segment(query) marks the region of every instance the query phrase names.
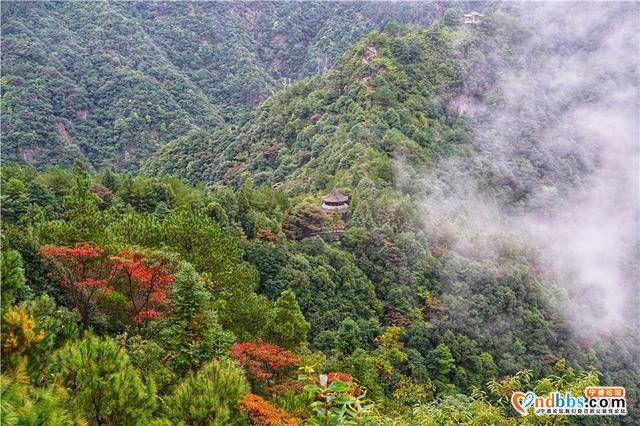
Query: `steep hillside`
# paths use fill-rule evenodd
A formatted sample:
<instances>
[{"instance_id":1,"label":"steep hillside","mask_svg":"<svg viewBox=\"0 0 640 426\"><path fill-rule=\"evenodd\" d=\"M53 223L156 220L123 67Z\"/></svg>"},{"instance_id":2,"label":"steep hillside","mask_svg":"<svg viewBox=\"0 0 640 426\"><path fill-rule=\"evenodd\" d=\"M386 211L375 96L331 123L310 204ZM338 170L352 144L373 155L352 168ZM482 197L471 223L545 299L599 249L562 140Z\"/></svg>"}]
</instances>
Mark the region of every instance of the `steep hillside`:
<instances>
[{"instance_id":1,"label":"steep hillside","mask_svg":"<svg viewBox=\"0 0 640 426\"><path fill-rule=\"evenodd\" d=\"M2 100L4 159L37 165L70 164L76 158L94 166L110 165L119 169L134 169L160 146L195 129L211 131L225 122L242 123L249 111L270 94L303 76L323 71L329 67L335 57L363 35L395 19L402 23L428 24L443 11L441 4L383 4L369 5L350 3L201 2L197 3L161 2L82 3L74 2L52 2L46 3L2 2Z\"/></svg>"},{"instance_id":2,"label":"steep hillside","mask_svg":"<svg viewBox=\"0 0 640 426\"><path fill-rule=\"evenodd\" d=\"M323 188L337 175L337 182L349 186L356 185L360 176L354 172L359 169L374 180L391 183L398 157L402 157L418 166L429 166L431 156L457 153L470 149L464 123L455 111L447 108L447 104L462 88L462 63L452 58L455 30L439 25L432 28L398 35L387 32L371 34L341 57L334 67L324 75L306 80L276 94L259 107L252 119L242 126L226 128L209 135L203 132L195 132L166 145L148 164L148 170L154 173L168 174L177 173L192 181L219 182L239 182L250 172L256 183L281 183L292 189L306 188L312 190Z\"/></svg>"},{"instance_id":3,"label":"steep hillside","mask_svg":"<svg viewBox=\"0 0 640 426\"><path fill-rule=\"evenodd\" d=\"M449 348L469 339L481 348L490 348L499 371L514 371L528 364L544 371L559 352L578 362L592 362L598 355L609 379L634 386L628 371L637 371L638 246L637 197L624 196L630 187L637 188L637 98L638 65L631 53L639 46L623 36L638 26L636 5L590 6L564 18L552 8L521 8L509 4L487 14L479 26L462 26L452 13L428 29L410 31L394 30L372 33L346 52L326 74L297 83L265 101L247 123L211 133L195 132L168 144L146 164L149 173L176 174L193 182L236 187L248 182L281 190L298 198L287 219L278 226L253 216L249 229L292 230L313 221L313 198L336 186L352 197L344 245L358 258L358 265L375 285L388 321L411 322L409 334L423 326L413 311L417 306ZM265 291L282 280L271 265L258 268ZM606 130L607 110L616 111L616 132ZM428 343L407 337L407 345L419 350ZM617 356L611 353L610 347L624 347Z\"/></svg>"},{"instance_id":4,"label":"steep hillside","mask_svg":"<svg viewBox=\"0 0 640 426\"><path fill-rule=\"evenodd\" d=\"M176 174L193 182L204 182L212 187L228 185L247 191L251 184L273 188L295 196L293 205L277 220L267 214L246 216L245 229L250 239L283 231L290 237L299 238L319 224L314 223L314 197L336 185L351 196L346 235L341 246L358 259L357 265L375 285L376 294L384 306L384 323L408 325L407 344L427 358L425 335L434 336L450 345L475 345L491 352L499 371L512 372L529 364L542 373L558 352L586 363L557 306L566 300L556 290L553 276L540 265L544 262L535 249L505 225L509 219L488 214L479 225L480 212L488 208L471 197L496 196L496 203L505 210L517 209L523 197L500 177L475 143L479 134L475 118L464 111L464 103L482 105L493 96L500 70L495 68L479 73L492 60L507 69L518 66L522 56L504 54L515 51L522 55L529 32L508 14L500 13L486 18L481 26L462 26L457 18L415 31L387 31L371 34L345 53L326 74L297 83L266 100L245 125L227 127L211 134L195 132L168 144L146 164L149 172L160 175ZM275 295L293 281L302 301L308 283L290 270L299 260L258 242L249 246L248 257L259 267L262 292ZM323 349L328 331L312 328L317 333L312 345ZM518 162L527 162L538 153L534 149L522 154ZM554 181L560 189L573 185L568 177ZM450 203L460 195L458 185L467 187L461 204ZM541 331L534 339L523 336L535 330ZM519 343L526 341L528 346L523 353ZM315 308L302 302L303 310Z\"/></svg>"},{"instance_id":5,"label":"steep hillside","mask_svg":"<svg viewBox=\"0 0 640 426\"><path fill-rule=\"evenodd\" d=\"M37 170L25 165L3 164L0 170L2 234L2 416L18 423L77 424L234 424L510 425L527 424L638 424L640 288L638 191L638 38L638 3L484 4L479 24L463 24L460 9L441 10L441 3L406 3L227 3L82 3L12 4L7 24L12 38L45 30L51 18L67 38L58 46L55 37L14 61L31 83L8 76L3 107L11 118L3 130L3 152L15 156L32 130L53 126L67 150L48 139L41 150L61 165L76 157L130 168L160 147L137 174L81 164ZM522 416L509 403L514 390L581 394L592 385L625 386L629 416ZM35 85L62 109L67 99L95 102L78 116L110 138L76 147L72 119L61 127L52 106L42 101L39 121L20 111ZM45 61L49 49L78 89L62 101L50 89L54 81L29 74L33 53ZM167 101L181 122L151 147L143 141L158 123L150 110ZM349 197L346 214L324 212L321 197L335 188ZM398 21L430 19L430 9L443 17L425 28L392 24L376 25L396 13ZM329 66L323 55L335 56L361 29L367 34ZM100 42L82 44L86 28L105 31ZM116 107L98 103L101 86L108 88ZM132 79L124 89L111 81L120 72ZM108 68L77 74L76 64ZM42 24L23 27L18 15ZM84 152L95 143L100 161ZM139 36L144 50L126 42ZM98 9L106 25L91 21ZM132 120L119 119L124 104ZM102 54L116 62L92 62Z\"/></svg>"},{"instance_id":6,"label":"steep hillside","mask_svg":"<svg viewBox=\"0 0 640 426\"><path fill-rule=\"evenodd\" d=\"M63 3L3 3L3 144L5 160L16 160L37 165L71 163L75 158L97 165L110 160L114 165L127 168L151 153L164 142L180 135L195 127L212 129L223 121L218 109L204 93L165 57L164 53L145 32L136 20L124 14L114 5L106 3Z\"/></svg>"}]
</instances>

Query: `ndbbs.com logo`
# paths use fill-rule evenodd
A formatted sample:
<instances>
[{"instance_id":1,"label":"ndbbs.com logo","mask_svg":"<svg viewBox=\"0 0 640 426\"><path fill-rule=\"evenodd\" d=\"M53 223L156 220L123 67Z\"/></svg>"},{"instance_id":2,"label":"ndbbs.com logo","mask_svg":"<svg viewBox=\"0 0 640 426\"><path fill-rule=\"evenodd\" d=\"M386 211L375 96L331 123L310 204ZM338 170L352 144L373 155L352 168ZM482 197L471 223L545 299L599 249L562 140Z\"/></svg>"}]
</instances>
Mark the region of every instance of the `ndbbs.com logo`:
<instances>
[{"instance_id":1,"label":"ndbbs.com logo","mask_svg":"<svg viewBox=\"0 0 640 426\"><path fill-rule=\"evenodd\" d=\"M511 403L514 409L524 417L531 412L536 415L626 415L626 407L625 390L621 387L590 387L585 390L585 396L575 396L568 392L564 393L558 392L552 392L546 396L539 396L532 392L514 392L511 398Z\"/></svg>"}]
</instances>

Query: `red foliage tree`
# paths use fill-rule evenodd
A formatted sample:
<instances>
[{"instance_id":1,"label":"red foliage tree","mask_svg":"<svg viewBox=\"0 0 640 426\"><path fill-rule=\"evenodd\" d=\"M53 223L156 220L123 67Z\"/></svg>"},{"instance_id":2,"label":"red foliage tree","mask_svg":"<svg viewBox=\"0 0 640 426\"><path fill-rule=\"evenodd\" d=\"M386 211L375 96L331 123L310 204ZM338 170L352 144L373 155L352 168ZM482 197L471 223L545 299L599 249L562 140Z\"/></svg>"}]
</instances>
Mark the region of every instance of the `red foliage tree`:
<instances>
[{"instance_id":1,"label":"red foliage tree","mask_svg":"<svg viewBox=\"0 0 640 426\"><path fill-rule=\"evenodd\" d=\"M58 282L63 288L68 289L67 294L72 307L79 312L83 329L88 326L91 313L97 303L113 291L111 283L115 270L104 250L89 243L79 243L71 247L63 247L48 245L39 250L39 254L43 263L52 267L49 277Z\"/></svg>"},{"instance_id":2,"label":"red foliage tree","mask_svg":"<svg viewBox=\"0 0 640 426\"><path fill-rule=\"evenodd\" d=\"M115 291L121 294L127 301L126 310L128 314L124 321L128 325L136 328L139 333L141 326L150 321L159 319L165 307L167 297L173 280L168 262L158 258L153 258L141 252L126 250L114 255L108 255L107 251L88 243L79 243L72 247L45 246L39 253L43 263L52 266L51 276L64 288L69 289L68 294L73 308L77 309L80 314L83 328L88 326L92 312L104 305L105 298Z\"/></svg>"},{"instance_id":3,"label":"red foliage tree","mask_svg":"<svg viewBox=\"0 0 640 426\"><path fill-rule=\"evenodd\" d=\"M165 305L173 280L170 270L170 265L162 259L152 259L141 253L130 250L126 250L109 258L118 272L116 283L117 290L127 298L128 302L127 308L132 321L139 326L151 320L158 320L161 316L161 311Z\"/></svg>"},{"instance_id":4,"label":"red foliage tree","mask_svg":"<svg viewBox=\"0 0 640 426\"><path fill-rule=\"evenodd\" d=\"M297 426L301 424L300 420L292 416L286 411L274 406L259 396L251 393L246 395L240 404L241 410L246 413L253 425L260 426Z\"/></svg>"},{"instance_id":5,"label":"red foliage tree","mask_svg":"<svg viewBox=\"0 0 640 426\"><path fill-rule=\"evenodd\" d=\"M261 230L256 233L255 238L255 239L264 241L269 242L273 242L277 240L277 235L271 231L267 230Z\"/></svg>"},{"instance_id":6,"label":"red foliage tree","mask_svg":"<svg viewBox=\"0 0 640 426\"><path fill-rule=\"evenodd\" d=\"M96 195L100 198L100 207L105 208L111 200L113 194L109 189L102 185L98 183L93 183L88 191Z\"/></svg>"},{"instance_id":7,"label":"red foliage tree","mask_svg":"<svg viewBox=\"0 0 640 426\"><path fill-rule=\"evenodd\" d=\"M385 324L401 326L406 326L412 322L399 312L394 309L390 304L385 304L384 308L386 312L384 318L384 322Z\"/></svg>"},{"instance_id":8,"label":"red foliage tree","mask_svg":"<svg viewBox=\"0 0 640 426\"><path fill-rule=\"evenodd\" d=\"M245 369L248 373L250 381L258 388L282 383L289 379L292 372L296 370L299 365L299 358L293 353L277 346L264 343L260 339L256 342L247 342L234 344L230 351L230 355L237 360Z\"/></svg>"}]
</instances>

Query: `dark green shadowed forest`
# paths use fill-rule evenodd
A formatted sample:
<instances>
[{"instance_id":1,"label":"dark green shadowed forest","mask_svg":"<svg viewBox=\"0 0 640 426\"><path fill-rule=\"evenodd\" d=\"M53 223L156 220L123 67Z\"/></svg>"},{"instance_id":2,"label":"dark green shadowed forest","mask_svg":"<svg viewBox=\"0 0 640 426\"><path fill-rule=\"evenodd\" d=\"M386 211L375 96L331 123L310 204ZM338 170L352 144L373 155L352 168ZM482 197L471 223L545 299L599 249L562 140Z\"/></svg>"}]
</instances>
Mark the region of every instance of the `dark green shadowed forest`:
<instances>
[{"instance_id":1,"label":"dark green shadowed forest","mask_svg":"<svg viewBox=\"0 0 640 426\"><path fill-rule=\"evenodd\" d=\"M527 7L513 3L216 2L2 2L2 155L1 180L2 366L0 412L2 425L407 425L636 424L638 418L638 203L628 190L637 187L638 64L629 53L638 45L628 34L639 29L637 4L543 5ZM519 414L510 404L513 392L584 394L589 386L625 386L627 416L543 416ZM464 14L483 12L477 23Z\"/></svg>"}]
</instances>

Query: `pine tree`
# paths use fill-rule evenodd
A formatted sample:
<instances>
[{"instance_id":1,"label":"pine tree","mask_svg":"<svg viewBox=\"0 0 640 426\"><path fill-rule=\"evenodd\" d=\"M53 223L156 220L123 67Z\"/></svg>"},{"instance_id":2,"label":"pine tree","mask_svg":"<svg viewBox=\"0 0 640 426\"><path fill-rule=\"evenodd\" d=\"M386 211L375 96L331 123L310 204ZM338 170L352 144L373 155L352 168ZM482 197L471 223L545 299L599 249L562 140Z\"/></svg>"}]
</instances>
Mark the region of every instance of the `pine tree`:
<instances>
[{"instance_id":1,"label":"pine tree","mask_svg":"<svg viewBox=\"0 0 640 426\"><path fill-rule=\"evenodd\" d=\"M369 228L373 227L374 223L371 208L369 204L366 200L363 200L358 203L353 212L349 224L352 227L358 227Z\"/></svg>"},{"instance_id":2,"label":"pine tree","mask_svg":"<svg viewBox=\"0 0 640 426\"><path fill-rule=\"evenodd\" d=\"M28 311L26 307L13 307L3 312L2 320L2 369L11 371L17 370L21 364L26 370L27 355L32 347L43 340L45 336L43 332L37 328L36 323L33 317Z\"/></svg>"},{"instance_id":3,"label":"pine tree","mask_svg":"<svg viewBox=\"0 0 640 426\"><path fill-rule=\"evenodd\" d=\"M169 324L163 333L164 338L174 354L173 362L179 372L198 369L202 364L226 353L233 342L233 335L223 330L218 322L216 312L211 308L211 296L202 285L198 275L191 264L183 262L175 275L170 298L173 306L171 317L167 319Z\"/></svg>"},{"instance_id":4,"label":"pine tree","mask_svg":"<svg viewBox=\"0 0 640 426\"><path fill-rule=\"evenodd\" d=\"M267 327L267 339L272 342L286 349L294 349L306 343L307 337L310 327L309 323L305 319L301 311L294 292L289 289L282 292L271 311L269 321Z\"/></svg>"},{"instance_id":5,"label":"pine tree","mask_svg":"<svg viewBox=\"0 0 640 426\"><path fill-rule=\"evenodd\" d=\"M450 382L450 374L455 370L456 366L455 360L449 348L446 344L441 343L433 350L429 352L428 363L429 361L428 367L432 373L439 390L444 391L448 389L452 389L453 385Z\"/></svg>"},{"instance_id":6,"label":"pine tree","mask_svg":"<svg viewBox=\"0 0 640 426\"><path fill-rule=\"evenodd\" d=\"M118 345L113 339L96 337L87 333L81 341L69 342L65 347L54 354L51 363L51 369L55 382L64 388L67 399L67 406L76 415L82 416L92 425L119 424L133 425L140 424L147 424L156 405L155 389L153 385L145 386L138 373L131 364L122 344Z\"/></svg>"},{"instance_id":7,"label":"pine tree","mask_svg":"<svg viewBox=\"0 0 640 426\"><path fill-rule=\"evenodd\" d=\"M1 200L2 215L3 219L7 219L12 222L16 222L20 220L27 211L28 201L24 184L21 180L14 178L10 178L3 184Z\"/></svg>"},{"instance_id":8,"label":"pine tree","mask_svg":"<svg viewBox=\"0 0 640 426\"><path fill-rule=\"evenodd\" d=\"M345 354L350 354L360 347L360 340L362 333L360 328L356 322L351 318L345 318L340 324L338 328L335 345L338 350Z\"/></svg>"},{"instance_id":9,"label":"pine tree","mask_svg":"<svg viewBox=\"0 0 640 426\"><path fill-rule=\"evenodd\" d=\"M26 188L28 198L30 202L42 207L56 204L56 200L53 194L46 186L39 182L35 180L29 182Z\"/></svg>"},{"instance_id":10,"label":"pine tree","mask_svg":"<svg viewBox=\"0 0 640 426\"><path fill-rule=\"evenodd\" d=\"M102 224L100 212L98 206L101 199L90 191L91 179L89 175L85 172L75 172L75 186L71 189L70 193L63 198L63 205L64 213L68 220L62 228L58 230L58 235L53 236L59 241L63 241L72 243L83 241L98 241L102 236Z\"/></svg>"},{"instance_id":11,"label":"pine tree","mask_svg":"<svg viewBox=\"0 0 640 426\"><path fill-rule=\"evenodd\" d=\"M13 302L20 290L24 288L25 282L23 263L20 253L14 250L3 250L0 254L1 282L2 280L1 293L1 305L3 310Z\"/></svg>"},{"instance_id":12,"label":"pine tree","mask_svg":"<svg viewBox=\"0 0 640 426\"><path fill-rule=\"evenodd\" d=\"M160 220L162 220L168 215L170 211L167 205L164 201L160 201L156 206L153 212L153 216Z\"/></svg>"},{"instance_id":13,"label":"pine tree","mask_svg":"<svg viewBox=\"0 0 640 426\"><path fill-rule=\"evenodd\" d=\"M11 375L1 374L0 379L0 419L2 425L44 425L69 426L81 424L81 422L75 422L63 407L60 397L50 388L43 388L37 389L27 384L26 373L18 371Z\"/></svg>"},{"instance_id":14,"label":"pine tree","mask_svg":"<svg viewBox=\"0 0 640 426\"><path fill-rule=\"evenodd\" d=\"M175 424L202 425L222 426L223 425L246 424L246 420L239 410L239 403L248 392L249 388L242 369L229 360L220 361L216 360L204 365L197 375L189 377L177 387L171 396L167 399L166 406L167 417Z\"/></svg>"},{"instance_id":15,"label":"pine tree","mask_svg":"<svg viewBox=\"0 0 640 426\"><path fill-rule=\"evenodd\" d=\"M166 243L180 253L185 260L192 264L195 269L201 273L206 273L210 279L208 286L215 298L215 308L219 315L220 323L228 330L232 331L239 338L245 340L254 339L260 336L267 321L268 303L264 298L256 293L258 285L258 275L255 268L243 261L241 249L236 239L222 230L220 226L204 213L195 213L189 208L180 208L172 210L163 223L163 233Z\"/></svg>"},{"instance_id":16,"label":"pine tree","mask_svg":"<svg viewBox=\"0 0 640 426\"><path fill-rule=\"evenodd\" d=\"M101 171L97 176L100 183L110 190L113 193L117 192L118 188L118 178L116 174L110 168L106 168Z\"/></svg>"}]
</instances>

